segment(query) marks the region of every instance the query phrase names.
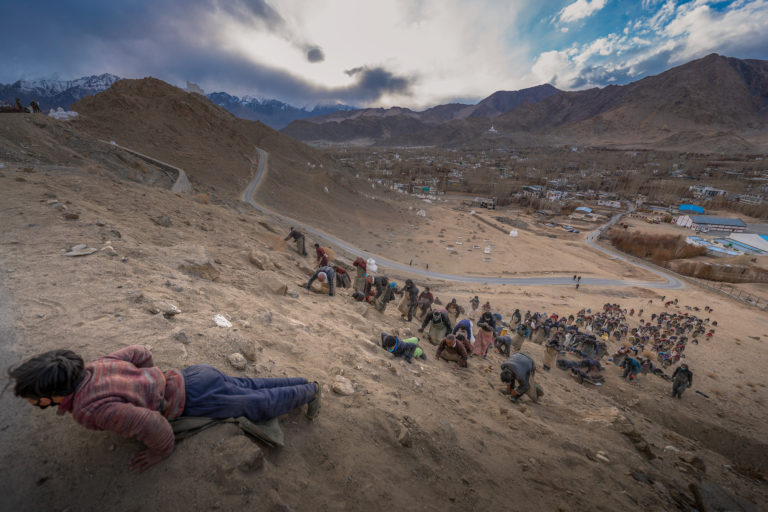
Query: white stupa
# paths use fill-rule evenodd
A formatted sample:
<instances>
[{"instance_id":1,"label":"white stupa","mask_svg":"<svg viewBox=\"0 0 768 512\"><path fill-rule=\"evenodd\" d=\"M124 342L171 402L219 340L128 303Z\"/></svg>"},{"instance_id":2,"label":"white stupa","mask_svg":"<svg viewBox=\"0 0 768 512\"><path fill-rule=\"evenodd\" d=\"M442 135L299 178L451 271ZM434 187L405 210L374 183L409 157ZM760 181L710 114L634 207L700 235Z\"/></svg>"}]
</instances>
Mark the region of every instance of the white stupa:
<instances>
[{"instance_id":1,"label":"white stupa","mask_svg":"<svg viewBox=\"0 0 768 512\"><path fill-rule=\"evenodd\" d=\"M493 134L497 134L499 132L494 128L493 124L488 131L488 132Z\"/></svg>"}]
</instances>

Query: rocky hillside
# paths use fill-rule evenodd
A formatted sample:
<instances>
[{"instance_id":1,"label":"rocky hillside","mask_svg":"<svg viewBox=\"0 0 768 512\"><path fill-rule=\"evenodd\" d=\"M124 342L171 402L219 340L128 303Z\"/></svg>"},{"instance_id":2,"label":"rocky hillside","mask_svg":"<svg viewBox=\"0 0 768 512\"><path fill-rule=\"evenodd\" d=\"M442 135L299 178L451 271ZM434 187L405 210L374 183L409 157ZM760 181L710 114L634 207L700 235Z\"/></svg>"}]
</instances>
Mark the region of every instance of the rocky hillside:
<instances>
[{"instance_id":1,"label":"rocky hillside","mask_svg":"<svg viewBox=\"0 0 768 512\"><path fill-rule=\"evenodd\" d=\"M208 363L239 378L300 376L320 382L325 392L319 418L309 422L298 409L280 419L287 446L278 449L253 442L232 424L219 425L178 443L172 456L140 475L128 473L126 465L142 445L107 432L86 431L70 419L35 409L9 392L0 396L3 427L0 448L13 463L0 466L0 495L6 510L167 510L381 511L400 510L451 511L508 509L512 503L534 503L543 510L718 510L717 504L738 504L741 510L758 510L768 495L764 480L766 440L761 336L764 316L753 311L734 311L724 298L687 289L680 304L713 305L723 330L689 351L697 386L708 398L688 390L683 400L669 398L669 382L648 374L632 384L619 379L620 370L608 362L604 387L583 387L562 370L537 371L536 380L546 391L538 405L526 399L515 405L499 393L499 353L471 359L465 371L434 358L435 348L422 339L428 358L408 364L380 348L381 331L418 335L416 322L403 322L392 306L383 314L354 301L344 289L334 297L302 290L313 260L299 256L281 240L288 225L272 217L215 204L203 204L187 196L113 176L36 164L33 146L0 172L0 201L7 216L0 226L2 278L11 298L13 337L3 338L2 360L15 362L53 348L73 348L88 360L136 343L151 347L155 365L166 368ZM456 296L463 305L477 292L507 318L513 309L573 313L584 306L596 310L608 301L659 313L659 295L650 290L593 288L574 296L571 287L526 290L429 283L444 303ZM522 347L540 366L544 347L526 340ZM78 243L95 252L75 257L64 254ZM216 326L215 315L224 316L231 325Z\"/></svg>"},{"instance_id":2,"label":"rocky hillside","mask_svg":"<svg viewBox=\"0 0 768 512\"><path fill-rule=\"evenodd\" d=\"M259 163L258 147L268 152L268 171L257 193L264 204L293 218L328 228L344 223L355 228L369 213L373 221L365 229L383 229L385 222L397 226L407 222L404 216L384 202L368 200L353 188L353 178L334 168L334 163L306 145L261 123L238 118L200 94L190 93L153 78L138 80L121 80L107 91L81 100L73 107L81 114L71 126L99 139L111 141L185 170L196 189L213 199L230 202L237 201L255 174Z\"/></svg>"}]
</instances>

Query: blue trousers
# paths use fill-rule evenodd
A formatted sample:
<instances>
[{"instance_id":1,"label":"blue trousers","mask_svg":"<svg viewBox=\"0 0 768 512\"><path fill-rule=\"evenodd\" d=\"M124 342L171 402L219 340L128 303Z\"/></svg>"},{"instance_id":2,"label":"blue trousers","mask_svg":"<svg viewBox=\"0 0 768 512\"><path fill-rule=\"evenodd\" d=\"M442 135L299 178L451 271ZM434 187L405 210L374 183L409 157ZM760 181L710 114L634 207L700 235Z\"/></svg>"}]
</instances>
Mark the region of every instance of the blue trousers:
<instances>
[{"instance_id":1,"label":"blue trousers","mask_svg":"<svg viewBox=\"0 0 768 512\"><path fill-rule=\"evenodd\" d=\"M317 390L314 383L309 383L305 378L245 378L228 376L209 365L193 365L182 370L185 382L186 398L183 416L206 417L220 419L244 416L255 422L265 421L282 415L313 400Z\"/></svg>"}]
</instances>

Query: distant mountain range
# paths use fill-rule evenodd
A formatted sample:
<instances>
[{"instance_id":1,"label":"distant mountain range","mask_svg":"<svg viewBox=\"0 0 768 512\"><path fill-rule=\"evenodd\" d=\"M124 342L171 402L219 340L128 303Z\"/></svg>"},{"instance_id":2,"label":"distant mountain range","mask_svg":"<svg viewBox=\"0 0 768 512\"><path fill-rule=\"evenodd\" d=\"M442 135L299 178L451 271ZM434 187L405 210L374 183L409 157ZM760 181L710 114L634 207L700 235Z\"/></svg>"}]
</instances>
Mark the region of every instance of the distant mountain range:
<instances>
[{"instance_id":1,"label":"distant mountain range","mask_svg":"<svg viewBox=\"0 0 768 512\"><path fill-rule=\"evenodd\" d=\"M293 121L318 116L322 116L338 111L351 111L357 108L342 104L332 105L318 105L310 110L305 107L299 108L275 99L260 99L249 96L239 97L231 95L225 92L216 92L205 95L214 103L224 108L238 117L261 122L275 129L282 129Z\"/></svg>"},{"instance_id":2,"label":"distant mountain range","mask_svg":"<svg viewBox=\"0 0 768 512\"><path fill-rule=\"evenodd\" d=\"M104 91L121 78L112 74L106 73L99 75L95 75L74 80L54 80L50 79L36 80L20 80L10 84L0 84L0 101L15 104L15 98L19 98L22 104L27 107L32 100L37 101L44 112L61 107L67 110L71 104L86 96L92 95Z\"/></svg>"},{"instance_id":3,"label":"distant mountain range","mask_svg":"<svg viewBox=\"0 0 768 512\"><path fill-rule=\"evenodd\" d=\"M240 118L259 121L296 139L318 145L340 144L394 146L524 146L569 145L664 149L701 152L768 152L768 61L738 59L713 54L626 85L576 91L561 91L548 84L515 91L498 91L474 105L455 103L435 106L422 111L399 107L358 109L347 105L333 105L299 108L277 100L238 97L222 92L207 94L208 100ZM34 98L44 111L61 106L66 109L77 100L106 90L120 79L116 75L102 74L69 81L46 80L17 82L0 86L0 99L13 104L17 96L25 106Z\"/></svg>"},{"instance_id":4,"label":"distant mountain range","mask_svg":"<svg viewBox=\"0 0 768 512\"><path fill-rule=\"evenodd\" d=\"M19 98L22 104L27 107L32 100L37 101L44 112L60 107L66 110L75 102L87 96L105 91L121 78L112 74L107 73L71 80L42 79L38 80L20 80L10 84L0 84L0 100L15 105L15 98ZM216 92L205 95L215 104L223 107L238 117L261 122L275 129L280 129L295 120L324 115L337 111L354 111L355 107L341 104L333 105L318 105L311 109L305 107L299 108L275 99L260 99L249 96L239 97L223 92Z\"/></svg>"},{"instance_id":5,"label":"distant mountain range","mask_svg":"<svg viewBox=\"0 0 768 512\"><path fill-rule=\"evenodd\" d=\"M295 121L281 131L286 134L312 144L348 144L394 146L512 145L517 146L564 144L666 149L705 152L768 152L768 61L735 59L712 54L702 58L626 85L567 92L545 85L512 92L497 92L473 106L451 104L438 106L419 113L400 108L360 110Z\"/></svg>"}]
</instances>

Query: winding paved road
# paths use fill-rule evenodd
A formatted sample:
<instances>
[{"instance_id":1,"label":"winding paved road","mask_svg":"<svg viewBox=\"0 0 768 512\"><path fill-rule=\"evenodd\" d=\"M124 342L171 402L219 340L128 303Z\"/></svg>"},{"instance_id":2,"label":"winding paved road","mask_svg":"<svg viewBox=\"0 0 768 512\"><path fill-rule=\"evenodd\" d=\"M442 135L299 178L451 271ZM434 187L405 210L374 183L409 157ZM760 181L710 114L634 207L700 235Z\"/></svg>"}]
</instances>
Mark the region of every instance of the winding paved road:
<instances>
[{"instance_id":1,"label":"winding paved road","mask_svg":"<svg viewBox=\"0 0 768 512\"><path fill-rule=\"evenodd\" d=\"M397 270L422 277L457 282L497 284L524 286L553 286L564 285L573 286L573 279L569 277L546 277L512 278L485 276L467 276L428 271L386 259L380 256L366 252L322 231L307 225L297 220L278 213L256 203L253 197L267 171L268 152L256 147L259 154L259 164L254 177L242 194L242 200L261 212L282 218L312 234L327 241L353 255L375 259L379 266ZM640 287L662 289L681 289L684 285L680 280L654 268L634 261L599 245L595 241L603 231L617 222L624 213L618 213L606 224L589 234L585 240L586 244L612 258L621 260L641 268L662 278L662 282L653 282L592 278L581 279L581 286L603 286ZM630 205L629 213L633 210Z\"/></svg>"}]
</instances>

